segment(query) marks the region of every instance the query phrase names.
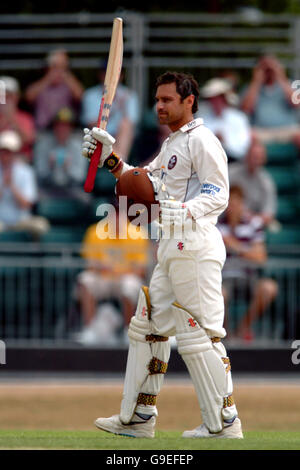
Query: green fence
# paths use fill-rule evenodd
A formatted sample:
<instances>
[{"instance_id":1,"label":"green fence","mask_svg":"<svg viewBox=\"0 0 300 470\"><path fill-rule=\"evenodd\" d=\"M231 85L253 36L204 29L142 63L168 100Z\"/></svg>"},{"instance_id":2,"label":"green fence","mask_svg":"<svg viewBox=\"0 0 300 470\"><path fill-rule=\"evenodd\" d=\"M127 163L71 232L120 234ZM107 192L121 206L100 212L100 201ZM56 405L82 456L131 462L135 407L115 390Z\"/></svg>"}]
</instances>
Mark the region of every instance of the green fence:
<instances>
[{"instance_id":1,"label":"green fence","mask_svg":"<svg viewBox=\"0 0 300 470\"><path fill-rule=\"evenodd\" d=\"M48 244L47 250L41 251L41 245L31 243L27 245L17 244L5 244L0 260L0 338L6 341L32 341L73 342L73 333L81 326L81 313L78 307L74 293L78 273L85 268L85 262L79 255L79 246L75 244L62 245L58 244ZM263 277L273 278L278 284L278 296L262 317L257 320L254 325L255 338L253 344L266 344L270 342L283 342L300 337L300 258L296 256L288 258L281 255L270 258L262 273ZM248 308L248 297L240 294L232 298L229 305L227 321L229 333L234 329ZM294 247L294 252L297 253L298 247ZM150 273L153 266L149 266Z\"/></svg>"}]
</instances>

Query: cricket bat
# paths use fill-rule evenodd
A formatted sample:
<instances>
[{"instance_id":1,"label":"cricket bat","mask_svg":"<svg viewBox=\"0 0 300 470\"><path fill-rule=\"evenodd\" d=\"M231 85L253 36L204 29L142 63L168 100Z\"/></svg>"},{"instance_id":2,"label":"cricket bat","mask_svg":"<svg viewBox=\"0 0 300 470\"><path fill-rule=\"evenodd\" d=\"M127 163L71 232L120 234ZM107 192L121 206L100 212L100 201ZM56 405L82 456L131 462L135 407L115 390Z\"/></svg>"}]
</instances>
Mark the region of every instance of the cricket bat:
<instances>
[{"instance_id":1,"label":"cricket bat","mask_svg":"<svg viewBox=\"0 0 300 470\"><path fill-rule=\"evenodd\" d=\"M115 18L113 22L113 26L108 60L105 77L103 88L103 92L100 107L97 123L97 127L105 130L107 125L111 108L120 76L122 66L123 52L123 20L120 18ZM102 150L102 145L99 141L91 158L84 187L85 192L89 192L93 191L95 179Z\"/></svg>"}]
</instances>

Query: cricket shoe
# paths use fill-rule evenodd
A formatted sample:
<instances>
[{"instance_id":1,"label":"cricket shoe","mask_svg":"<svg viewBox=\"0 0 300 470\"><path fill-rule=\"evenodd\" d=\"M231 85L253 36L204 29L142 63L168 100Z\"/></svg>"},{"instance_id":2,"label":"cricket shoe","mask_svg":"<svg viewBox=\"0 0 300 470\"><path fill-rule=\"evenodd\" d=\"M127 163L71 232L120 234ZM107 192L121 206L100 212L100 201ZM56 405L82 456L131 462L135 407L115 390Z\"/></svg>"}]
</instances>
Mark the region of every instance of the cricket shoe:
<instances>
[{"instance_id":1,"label":"cricket shoe","mask_svg":"<svg viewBox=\"0 0 300 470\"><path fill-rule=\"evenodd\" d=\"M147 420L142 419L136 414L134 414L133 419L129 424L123 424L120 420L119 415L114 415L109 418L98 418L95 422L96 427L104 431L119 435L131 437L144 438L153 438L155 434L156 417L152 416Z\"/></svg>"},{"instance_id":2,"label":"cricket shoe","mask_svg":"<svg viewBox=\"0 0 300 470\"><path fill-rule=\"evenodd\" d=\"M205 424L202 424L196 428L192 430L188 430L183 432L182 437L187 438L216 438L239 439L243 439L243 435L242 431L241 422L239 418L235 418L233 423L224 427L223 430L218 433L211 433L208 429Z\"/></svg>"}]
</instances>

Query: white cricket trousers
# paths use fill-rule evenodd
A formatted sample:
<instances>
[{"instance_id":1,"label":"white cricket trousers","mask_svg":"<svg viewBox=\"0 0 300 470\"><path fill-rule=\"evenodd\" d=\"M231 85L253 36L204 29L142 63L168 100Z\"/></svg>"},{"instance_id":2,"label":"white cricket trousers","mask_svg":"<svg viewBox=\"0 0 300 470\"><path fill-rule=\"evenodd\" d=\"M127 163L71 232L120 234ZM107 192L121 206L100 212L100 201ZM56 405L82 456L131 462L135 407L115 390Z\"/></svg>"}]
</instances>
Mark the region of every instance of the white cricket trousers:
<instances>
[{"instance_id":1,"label":"white cricket trousers","mask_svg":"<svg viewBox=\"0 0 300 470\"><path fill-rule=\"evenodd\" d=\"M224 302L222 294L222 269L226 256L226 250L219 230L212 223L197 229L191 249L191 244L186 239L161 239L157 255L158 261L151 278L149 289L150 299L152 307L151 312L151 320L153 333L164 336L174 336L176 332L176 327L172 310L172 304L175 300L190 313L205 330L209 337L218 337L222 338L227 335L223 326L224 316Z\"/></svg>"}]
</instances>

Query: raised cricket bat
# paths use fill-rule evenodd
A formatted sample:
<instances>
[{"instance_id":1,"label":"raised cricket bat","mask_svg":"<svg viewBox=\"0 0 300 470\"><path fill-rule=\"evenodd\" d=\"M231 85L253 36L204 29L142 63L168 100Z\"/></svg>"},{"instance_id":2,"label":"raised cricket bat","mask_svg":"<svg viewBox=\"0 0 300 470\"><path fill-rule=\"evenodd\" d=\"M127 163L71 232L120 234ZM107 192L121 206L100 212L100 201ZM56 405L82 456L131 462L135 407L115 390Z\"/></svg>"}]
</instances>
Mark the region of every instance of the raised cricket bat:
<instances>
[{"instance_id":1,"label":"raised cricket bat","mask_svg":"<svg viewBox=\"0 0 300 470\"><path fill-rule=\"evenodd\" d=\"M105 130L107 125L112 104L115 94L119 79L122 66L123 52L123 35L122 31L123 21L121 18L115 18L113 22L113 26L108 61L103 89L103 91L97 123L97 127ZM93 191L95 179L102 150L102 144L99 142L91 158L87 175L84 187L85 192L89 192Z\"/></svg>"}]
</instances>

